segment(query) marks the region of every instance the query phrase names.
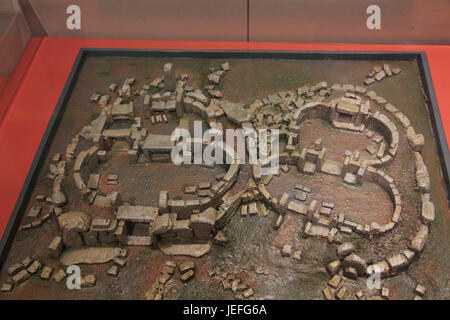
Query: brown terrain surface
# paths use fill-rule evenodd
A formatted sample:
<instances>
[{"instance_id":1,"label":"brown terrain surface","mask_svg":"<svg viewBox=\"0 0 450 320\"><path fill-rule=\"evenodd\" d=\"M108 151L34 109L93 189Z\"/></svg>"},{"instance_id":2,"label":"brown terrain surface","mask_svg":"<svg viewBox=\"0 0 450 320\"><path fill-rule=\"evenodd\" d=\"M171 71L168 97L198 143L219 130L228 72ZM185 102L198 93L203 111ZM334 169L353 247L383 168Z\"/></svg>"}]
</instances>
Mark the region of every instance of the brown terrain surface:
<instances>
[{"instance_id":1,"label":"brown terrain surface","mask_svg":"<svg viewBox=\"0 0 450 320\"><path fill-rule=\"evenodd\" d=\"M276 215L272 211L267 217L257 216L241 217L237 212L223 231L231 241L225 246L213 245L210 253L196 260L196 276L186 284L180 282L178 271L166 285L168 299L233 299L232 293L222 289L221 283L208 275L208 271L216 266L237 275L254 289L257 298L278 299L323 299L322 290L329 278L324 266L336 258L336 246L322 239L302 237L304 222L301 216L288 213L279 231L272 228ZM414 61L386 61L403 69L401 74L370 86L368 90L374 90L407 115L416 130L425 136L424 160L431 178L431 199L436 207L436 218L424 250L405 272L382 281L391 291L391 299L412 299L415 285L422 282L427 288L427 299L450 299L450 221L447 201L434 138L421 89L418 66ZM51 187L46 177L48 165L53 154L64 152L67 145L78 131L100 113L100 107L89 102L91 94L97 91L104 93L111 82L121 83L126 77L135 77L137 88L162 75L162 65L167 61L173 62L177 74L189 73L189 86L202 87L207 83L208 68L224 62L223 60L132 58L112 58L87 58L45 158L26 211L36 204L35 195L48 193ZM226 99L247 104L266 95L320 82L360 84L373 66L382 62L366 61L302 60L230 60L231 69L220 85ZM115 278L106 275L106 270L113 264L81 265L82 274L94 273L97 278L97 286L80 290L68 290L63 282L43 281L36 275L7 294L0 294L0 299L144 299L167 259L181 263L191 258L166 256L154 247L128 247L127 264ZM99 188L104 192L119 190L123 200L138 205L155 205L161 189L168 190L171 196L189 197L182 192L185 185L214 180L216 175L224 171L223 167L177 166L167 163L128 164L126 153L120 144L113 147L113 158L101 168L102 178ZM366 182L360 187L353 187L343 184L341 179L323 174L307 176L298 173L292 166L289 172L273 178L268 187L271 194L278 196L285 192L295 195L293 187L298 183L312 188L311 198L335 203L335 212L343 212L358 223L387 222L392 214L392 204L388 196L380 187ZM414 160L403 130L397 121L400 137L400 146L394 162L383 170L393 177L402 197L402 211L399 224L388 234L368 239L354 234L343 237L355 245L356 251L368 261L376 261L409 246L410 238L418 230L420 198L414 187ZM318 138L322 138L328 159L342 161L344 150L359 151L364 159L371 159L370 155L364 150L368 140L364 135L335 130L321 120L314 119L301 124L300 146L307 147ZM0 284L7 280L6 268L30 255L45 256L48 244L59 231L55 217L38 228L18 232L0 277ZM65 178L64 188L69 200L64 211L74 210L83 211L95 217L112 217L109 211L90 206L84 202L74 184L72 176ZM178 123L176 116L169 116L169 123L152 126L147 119L142 124L152 133L169 134ZM295 250L302 250L301 261L280 257L280 250L285 243L292 244ZM106 174L119 174L119 185L106 185ZM249 175L248 168L241 173L237 183L244 185ZM59 261L45 258L45 263L57 269L62 267ZM364 281L360 279L347 287L355 290L364 286ZM387 113L372 104L371 109ZM49 205L40 204L46 212Z\"/></svg>"}]
</instances>

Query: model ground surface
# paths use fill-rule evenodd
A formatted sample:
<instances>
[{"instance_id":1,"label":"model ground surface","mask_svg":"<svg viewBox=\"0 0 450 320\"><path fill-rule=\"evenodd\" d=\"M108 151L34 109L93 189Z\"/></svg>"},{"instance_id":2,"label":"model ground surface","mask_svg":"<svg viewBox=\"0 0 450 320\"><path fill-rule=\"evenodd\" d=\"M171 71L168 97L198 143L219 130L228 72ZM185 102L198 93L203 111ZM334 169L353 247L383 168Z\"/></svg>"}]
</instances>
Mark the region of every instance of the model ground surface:
<instances>
[{"instance_id":1,"label":"model ground surface","mask_svg":"<svg viewBox=\"0 0 450 320\"><path fill-rule=\"evenodd\" d=\"M106 57L86 59L50 145L22 221L0 276L1 299L402 299L450 299L450 220L438 155L417 63L413 61L255 60L163 59ZM231 128L280 129L280 168L272 175L260 174L266 164L174 165L170 158L171 143L166 140L177 126L193 131L194 120L202 121L204 129L212 127L222 130ZM71 263L81 267L81 289L68 290L66 269ZM381 274L381 286L368 289L367 278L377 273Z\"/></svg>"}]
</instances>

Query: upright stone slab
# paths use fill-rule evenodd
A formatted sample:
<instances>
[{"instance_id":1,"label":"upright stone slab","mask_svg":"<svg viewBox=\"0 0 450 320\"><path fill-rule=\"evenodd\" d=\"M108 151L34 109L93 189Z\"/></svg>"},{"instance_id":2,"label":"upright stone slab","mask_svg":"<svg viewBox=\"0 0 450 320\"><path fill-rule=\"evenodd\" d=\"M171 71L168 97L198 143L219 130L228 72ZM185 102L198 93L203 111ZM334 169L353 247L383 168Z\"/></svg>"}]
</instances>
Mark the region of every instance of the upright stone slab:
<instances>
[{"instance_id":1,"label":"upright stone slab","mask_svg":"<svg viewBox=\"0 0 450 320\"><path fill-rule=\"evenodd\" d=\"M398 271L407 266L408 262L407 258L402 254L401 253L397 253L387 258L387 261L390 267L391 271L392 274L396 274Z\"/></svg>"},{"instance_id":2,"label":"upright stone slab","mask_svg":"<svg viewBox=\"0 0 450 320\"><path fill-rule=\"evenodd\" d=\"M427 225L423 224L422 224L415 236L412 240L409 248L416 252L420 252L423 250L426 240L427 242L428 234L429 230Z\"/></svg>"},{"instance_id":3,"label":"upright stone slab","mask_svg":"<svg viewBox=\"0 0 450 320\"><path fill-rule=\"evenodd\" d=\"M423 223L426 224L430 225L434 220L435 218L435 207L433 203L429 201L423 201L422 205L421 216Z\"/></svg>"},{"instance_id":4,"label":"upright stone slab","mask_svg":"<svg viewBox=\"0 0 450 320\"><path fill-rule=\"evenodd\" d=\"M355 249L354 248L353 244L349 242L345 242L337 246L337 254L339 258L342 258L354 252Z\"/></svg>"},{"instance_id":5,"label":"upright stone slab","mask_svg":"<svg viewBox=\"0 0 450 320\"><path fill-rule=\"evenodd\" d=\"M12 277L13 282L14 280L15 285L17 285L27 280L31 277L31 274L26 270L22 270Z\"/></svg>"},{"instance_id":6,"label":"upright stone slab","mask_svg":"<svg viewBox=\"0 0 450 320\"><path fill-rule=\"evenodd\" d=\"M73 211L62 214L58 217L59 226L62 231L63 235L62 237L64 245L68 247L79 247L83 246L83 242L81 237L80 232L84 232L88 231L91 223L91 217L87 214L83 212L77 211Z\"/></svg>"},{"instance_id":7,"label":"upright stone slab","mask_svg":"<svg viewBox=\"0 0 450 320\"><path fill-rule=\"evenodd\" d=\"M430 180L427 168L423 160L422 156L419 152L415 152L415 173L417 185L419 192L424 193L429 193L430 191Z\"/></svg>"},{"instance_id":8,"label":"upright stone slab","mask_svg":"<svg viewBox=\"0 0 450 320\"><path fill-rule=\"evenodd\" d=\"M149 229L149 233L152 238L153 243L157 240L155 236L168 233L173 229L177 216L176 214L172 214L166 213L156 217L154 221L151 224Z\"/></svg>"},{"instance_id":9,"label":"upright stone slab","mask_svg":"<svg viewBox=\"0 0 450 320\"><path fill-rule=\"evenodd\" d=\"M159 211L160 213L164 213L168 212L168 191L164 190L162 190L160 191L159 202Z\"/></svg>"},{"instance_id":10,"label":"upright stone slab","mask_svg":"<svg viewBox=\"0 0 450 320\"><path fill-rule=\"evenodd\" d=\"M125 224L125 221L121 220L123 221L119 221L116 229L114 233L116 240L122 244L127 244L128 230Z\"/></svg>"},{"instance_id":11,"label":"upright stone slab","mask_svg":"<svg viewBox=\"0 0 450 320\"><path fill-rule=\"evenodd\" d=\"M55 236L49 245L48 247L49 253L52 258L58 259L63 249L63 245L62 238L59 236Z\"/></svg>"},{"instance_id":12,"label":"upright stone slab","mask_svg":"<svg viewBox=\"0 0 450 320\"><path fill-rule=\"evenodd\" d=\"M193 232L191 228L189 227L190 221L191 220L186 219L184 220L179 220L175 221L175 223L174 227L176 236L182 238L192 238L193 236Z\"/></svg>"},{"instance_id":13,"label":"upright stone slab","mask_svg":"<svg viewBox=\"0 0 450 320\"><path fill-rule=\"evenodd\" d=\"M347 267L351 267L355 268L359 276L361 276L365 274L367 267L367 265L365 261L360 257L354 253L352 253L344 258L342 266Z\"/></svg>"},{"instance_id":14,"label":"upright stone slab","mask_svg":"<svg viewBox=\"0 0 450 320\"><path fill-rule=\"evenodd\" d=\"M164 89L168 91L174 91L176 87L176 79L175 74L172 63L167 63L165 64L164 65Z\"/></svg>"},{"instance_id":15,"label":"upright stone slab","mask_svg":"<svg viewBox=\"0 0 450 320\"><path fill-rule=\"evenodd\" d=\"M181 88L177 88L176 97L176 109L177 115L178 117L182 117L184 113L183 95L183 89Z\"/></svg>"},{"instance_id":16,"label":"upright stone slab","mask_svg":"<svg viewBox=\"0 0 450 320\"><path fill-rule=\"evenodd\" d=\"M317 200L313 199L309 204L307 208L306 217L307 215L307 221L311 221L314 214L315 213L317 204Z\"/></svg>"},{"instance_id":17,"label":"upright stone slab","mask_svg":"<svg viewBox=\"0 0 450 320\"><path fill-rule=\"evenodd\" d=\"M211 239L216 219L216 208L211 207L198 214L192 214L190 217L190 224L189 226L193 229L194 235L197 239L206 240Z\"/></svg>"}]
</instances>

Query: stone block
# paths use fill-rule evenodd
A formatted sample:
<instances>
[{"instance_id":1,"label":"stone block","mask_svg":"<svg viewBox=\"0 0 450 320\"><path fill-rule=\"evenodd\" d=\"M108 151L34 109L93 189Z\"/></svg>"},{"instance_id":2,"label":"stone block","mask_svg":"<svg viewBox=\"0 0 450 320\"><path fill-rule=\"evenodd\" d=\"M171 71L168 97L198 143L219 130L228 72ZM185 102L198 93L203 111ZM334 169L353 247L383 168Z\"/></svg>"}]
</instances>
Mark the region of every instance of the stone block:
<instances>
[{"instance_id":1,"label":"stone block","mask_svg":"<svg viewBox=\"0 0 450 320\"><path fill-rule=\"evenodd\" d=\"M31 278L31 274L26 270L22 270L16 274L12 277L13 282L14 280L15 285L18 285L24 282L30 278Z\"/></svg>"},{"instance_id":2,"label":"stone block","mask_svg":"<svg viewBox=\"0 0 450 320\"><path fill-rule=\"evenodd\" d=\"M368 266L366 272L369 275L371 275L375 273L380 273L381 278L382 277L385 277L389 275L390 269L390 267L387 261L383 260L381 261Z\"/></svg>"},{"instance_id":3,"label":"stone block","mask_svg":"<svg viewBox=\"0 0 450 320\"><path fill-rule=\"evenodd\" d=\"M50 279L51 276L53 272L53 268L49 266L44 266L41 272L40 277L41 279L46 280Z\"/></svg>"},{"instance_id":4,"label":"stone block","mask_svg":"<svg viewBox=\"0 0 450 320\"><path fill-rule=\"evenodd\" d=\"M421 214L421 218L423 223L429 225L434 221L435 217L435 207L433 203L429 201L423 201L422 204Z\"/></svg>"},{"instance_id":5,"label":"stone block","mask_svg":"<svg viewBox=\"0 0 450 320\"><path fill-rule=\"evenodd\" d=\"M63 242L61 236L55 236L50 243L48 247L49 253L52 258L57 259L58 259L63 249Z\"/></svg>"},{"instance_id":6,"label":"stone block","mask_svg":"<svg viewBox=\"0 0 450 320\"><path fill-rule=\"evenodd\" d=\"M387 258L387 261L390 267L393 274L396 274L398 271L407 266L408 262L407 258L403 255L404 254L399 253L397 254L396 254Z\"/></svg>"},{"instance_id":7,"label":"stone block","mask_svg":"<svg viewBox=\"0 0 450 320\"><path fill-rule=\"evenodd\" d=\"M195 237L202 240L206 240L211 238L213 234L216 217L216 208L211 207L198 214L192 214L190 217L190 222L189 226L192 228Z\"/></svg>"},{"instance_id":8,"label":"stone block","mask_svg":"<svg viewBox=\"0 0 450 320\"><path fill-rule=\"evenodd\" d=\"M334 300L334 298L329 287L325 287L322 291L323 294L325 299L328 300Z\"/></svg>"},{"instance_id":9,"label":"stone block","mask_svg":"<svg viewBox=\"0 0 450 320\"><path fill-rule=\"evenodd\" d=\"M168 191L164 190L162 190L160 191L159 200L159 211L162 215L162 213L167 213L168 211Z\"/></svg>"},{"instance_id":10,"label":"stone block","mask_svg":"<svg viewBox=\"0 0 450 320\"><path fill-rule=\"evenodd\" d=\"M66 272L62 269L60 269L60 270L53 274L53 275L52 279L56 281L56 282L60 282L61 281L67 276Z\"/></svg>"},{"instance_id":11,"label":"stone block","mask_svg":"<svg viewBox=\"0 0 450 320\"><path fill-rule=\"evenodd\" d=\"M192 238L194 234L192 229L190 227L190 220L188 219L184 219L186 220L179 220L175 221L174 230L177 237L184 238Z\"/></svg>"},{"instance_id":12,"label":"stone block","mask_svg":"<svg viewBox=\"0 0 450 320\"><path fill-rule=\"evenodd\" d=\"M192 260L188 260L179 264L178 267L181 274L186 272L190 270L194 270L195 268L195 264Z\"/></svg>"},{"instance_id":13,"label":"stone block","mask_svg":"<svg viewBox=\"0 0 450 320\"><path fill-rule=\"evenodd\" d=\"M365 274L367 267L366 262L360 257L354 253L352 253L344 258L342 265L345 267L351 267L355 268L359 276L361 276Z\"/></svg>"},{"instance_id":14,"label":"stone block","mask_svg":"<svg viewBox=\"0 0 450 320\"><path fill-rule=\"evenodd\" d=\"M337 246L337 254L339 258L342 258L354 252L355 249L354 248L353 244L349 242L345 242Z\"/></svg>"},{"instance_id":15,"label":"stone block","mask_svg":"<svg viewBox=\"0 0 450 320\"><path fill-rule=\"evenodd\" d=\"M163 234L168 232L171 231L174 225L176 219L176 215L166 213L156 217L154 221L151 224L149 230L149 234L152 236Z\"/></svg>"},{"instance_id":16,"label":"stone block","mask_svg":"<svg viewBox=\"0 0 450 320\"><path fill-rule=\"evenodd\" d=\"M176 87L176 78L174 69L172 63L166 63L163 68L164 74L164 89L167 91L171 91L171 92L175 91ZM154 84L153 81L152 84Z\"/></svg>"},{"instance_id":17,"label":"stone block","mask_svg":"<svg viewBox=\"0 0 450 320\"><path fill-rule=\"evenodd\" d=\"M342 277L337 274L336 274L328 281L328 285L333 288L336 289L339 285L341 283Z\"/></svg>"},{"instance_id":18,"label":"stone block","mask_svg":"<svg viewBox=\"0 0 450 320\"><path fill-rule=\"evenodd\" d=\"M288 244L284 244L281 250L281 255L284 257L290 257L292 253L292 245Z\"/></svg>"},{"instance_id":19,"label":"stone block","mask_svg":"<svg viewBox=\"0 0 450 320\"><path fill-rule=\"evenodd\" d=\"M427 225L423 224L422 224L418 231L412 240L410 245L410 249L415 251L420 253L423 249L426 241L427 241L428 235L429 230Z\"/></svg>"},{"instance_id":20,"label":"stone block","mask_svg":"<svg viewBox=\"0 0 450 320\"><path fill-rule=\"evenodd\" d=\"M330 275L334 275L338 272L341 267L341 262L338 260L334 260L328 264L326 268Z\"/></svg>"}]
</instances>

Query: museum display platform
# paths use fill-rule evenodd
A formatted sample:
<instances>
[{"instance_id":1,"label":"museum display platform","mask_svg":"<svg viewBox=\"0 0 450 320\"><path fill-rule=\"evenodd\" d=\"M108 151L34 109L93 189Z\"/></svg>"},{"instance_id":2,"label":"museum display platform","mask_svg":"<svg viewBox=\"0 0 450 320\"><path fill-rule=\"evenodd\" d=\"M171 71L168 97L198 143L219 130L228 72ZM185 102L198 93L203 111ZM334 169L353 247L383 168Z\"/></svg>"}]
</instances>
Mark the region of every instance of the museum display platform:
<instances>
[{"instance_id":1,"label":"museum display platform","mask_svg":"<svg viewBox=\"0 0 450 320\"><path fill-rule=\"evenodd\" d=\"M450 95L447 78L450 70L450 46L403 45L257 43L123 40L42 37L32 38L17 68L4 87L1 98L0 146L2 177L0 184L0 231L7 235L16 231L26 210L28 214L19 230L26 234L2 239L2 247L14 237L18 255L30 254L25 244L39 234L28 230L42 226L53 214L63 226L66 218L83 224L88 218L90 227L69 234L64 231L57 248L115 244L130 247L157 245L164 255L179 255L202 256L212 248L209 240L220 243L224 226L233 238L241 228L238 219L275 214L273 229L277 230L273 243L281 255L299 261L302 249L295 251L283 236L304 223L303 237L323 238L338 245L338 256L347 266L343 274L349 279L361 277L366 272L365 261L346 261L339 253L357 235L370 240L364 248L367 262L377 267L387 259L390 276L408 265L422 252L437 207L439 225L448 205L448 145L445 137L450 131ZM178 121L188 127L193 118L185 113L199 117L214 127L280 128L283 133L282 172L261 178L261 163L241 167L234 163L229 166L205 169L190 168L188 173L163 165L172 147L168 134ZM247 222L258 230L252 237L268 248L272 245L256 237L270 224L264 220ZM379 239L393 231L402 239L391 245ZM203 267L227 252L220 250L199 262ZM158 224L178 224L173 234L155 229ZM66 165L71 172L65 197L61 192ZM375 251L387 246L397 254L387 258ZM130 167L151 179L132 179ZM212 216L214 228L204 233L203 223ZM188 250L184 246L185 234L196 239ZM324 288L323 296L346 294ZM52 195L45 198L48 180L53 189ZM118 233L125 225L136 233ZM44 227L38 241L48 241ZM291 239L298 250L305 242ZM93 220L82 212L72 211L77 209L93 213ZM316 297L313 291L295 298ZM75 259L68 252L60 261ZM66 204L73 210L68 213L60 209ZM164 122L167 129L157 129L156 124ZM180 296L191 298L197 293L184 293ZM336 196L331 195L333 186L340 190ZM49 213L41 214L42 206L49 207ZM117 197L119 190L127 199L123 201ZM112 253L116 258L126 254L118 251ZM276 79L254 84L265 77ZM181 237L181 245L169 239ZM182 88L179 98L174 83ZM269 288L261 284L261 291L267 293ZM117 276L112 267L106 274ZM239 80L249 82L239 87ZM311 186L317 198L312 199ZM244 251L252 248L247 242ZM202 202L205 196L211 203Z\"/></svg>"}]
</instances>

